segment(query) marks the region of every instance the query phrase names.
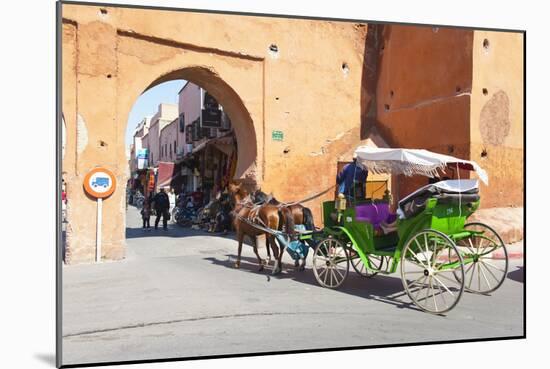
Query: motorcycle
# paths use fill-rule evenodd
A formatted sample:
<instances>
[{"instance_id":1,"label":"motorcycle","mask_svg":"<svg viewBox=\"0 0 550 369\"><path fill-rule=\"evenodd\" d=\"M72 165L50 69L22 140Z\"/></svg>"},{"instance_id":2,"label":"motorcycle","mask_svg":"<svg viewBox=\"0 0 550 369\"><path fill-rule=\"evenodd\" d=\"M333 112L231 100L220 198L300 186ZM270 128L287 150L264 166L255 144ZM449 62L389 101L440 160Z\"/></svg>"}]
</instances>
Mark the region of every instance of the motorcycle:
<instances>
[{"instance_id":1,"label":"motorcycle","mask_svg":"<svg viewBox=\"0 0 550 369\"><path fill-rule=\"evenodd\" d=\"M174 208L174 216L175 222L179 225L183 227L188 227L190 226L196 221L197 217L197 211L191 208L184 208L178 206Z\"/></svg>"}]
</instances>

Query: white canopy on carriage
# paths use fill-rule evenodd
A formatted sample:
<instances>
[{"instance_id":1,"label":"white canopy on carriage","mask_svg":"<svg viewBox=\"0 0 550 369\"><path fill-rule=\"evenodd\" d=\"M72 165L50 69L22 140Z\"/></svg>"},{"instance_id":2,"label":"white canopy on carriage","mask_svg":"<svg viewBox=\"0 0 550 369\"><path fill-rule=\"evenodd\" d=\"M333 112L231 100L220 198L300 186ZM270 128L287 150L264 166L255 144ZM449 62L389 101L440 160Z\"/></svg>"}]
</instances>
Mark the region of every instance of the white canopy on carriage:
<instances>
[{"instance_id":1,"label":"white canopy on carriage","mask_svg":"<svg viewBox=\"0 0 550 369\"><path fill-rule=\"evenodd\" d=\"M435 177L439 176L438 170L443 171L448 164L455 164L462 169L475 171L480 179L486 184L488 184L488 175L476 162L470 161L421 149L383 148L378 148L367 146L360 146L354 151L359 165L374 173L404 174L408 176L417 175L423 175L429 177Z\"/></svg>"}]
</instances>

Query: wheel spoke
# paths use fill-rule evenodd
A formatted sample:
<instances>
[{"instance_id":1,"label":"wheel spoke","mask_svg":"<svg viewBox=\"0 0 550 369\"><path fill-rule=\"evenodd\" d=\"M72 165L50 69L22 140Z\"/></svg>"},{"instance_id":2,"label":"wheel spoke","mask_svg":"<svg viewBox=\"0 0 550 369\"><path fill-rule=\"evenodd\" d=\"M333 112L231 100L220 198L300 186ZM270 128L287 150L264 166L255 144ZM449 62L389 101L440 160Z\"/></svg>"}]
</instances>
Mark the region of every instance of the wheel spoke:
<instances>
[{"instance_id":1,"label":"wheel spoke","mask_svg":"<svg viewBox=\"0 0 550 369\"><path fill-rule=\"evenodd\" d=\"M408 286L412 286L414 284L419 283L420 279L422 279L424 276L424 280L425 279L428 277L423 275L421 276L412 282L407 285Z\"/></svg>"},{"instance_id":2,"label":"wheel spoke","mask_svg":"<svg viewBox=\"0 0 550 369\"><path fill-rule=\"evenodd\" d=\"M468 289L470 289L474 274L475 268L476 263L471 264L473 265L473 270L470 277L470 281L468 285Z\"/></svg>"},{"instance_id":3,"label":"wheel spoke","mask_svg":"<svg viewBox=\"0 0 550 369\"><path fill-rule=\"evenodd\" d=\"M435 266L437 259L437 245L435 240L434 238L433 249L432 262L432 266Z\"/></svg>"},{"instance_id":4,"label":"wheel spoke","mask_svg":"<svg viewBox=\"0 0 550 369\"><path fill-rule=\"evenodd\" d=\"M427 256L429 253L429 244L427 236L427 233L424 233L424 244L426 252L426 261L428 265L428 267L431 267L431 265L428 257Z\"/></svg>"},{"instance_id":5,"label":"wheel spoke","mask_svg":"<svg viewBox=\"0 0 550 369\"><path fill-rule=\"evenodd\" d=\"M426 267L422 261L421 261L416 253L409 248L408 251L412 253L415 259L421 264L423 268L427 269L429 267ZM412 262L415 264L418 264L416 263Z\"/></svg>"},{"instance_id":6,"label":"wheel spoke","mask_svg":"<svg viewBox=\"0 0 550 369\"><path fill-rule=\"evenodd\" d=\"M344 279L344 277L337 268L334 268L335 271L339 274L342 279Z\"/></svg>"},{"instance_id":7,"label":"wheel spoke","mask_svg":"<svg viewBox=\"0 0 550 369\"><path fill-rule=\"evenodd\" d=\"M438 309L435 295L435 289L433 287L433 278L430 278L430 289L434 291L433 293L432 291L432 295L434 303L434 306L437 312Z\"/></svg>"},{"instance_id":8,"label":"wheel spoke","mask_svg":"<svg viewBox=\"0 0 550 369\"><path fill-rule=\"evenodd\" d=\"M325 274L325 276L323 280L323 284L325 285L327 284L326 280L327 282L327 278L330 273L329 269L327 266L325 270L328 271Z\"/></svg>"},{"instance_id":9,"label":"wheel spoke","mask_svg":"<svg viewBox=\"0 0 550 369\"><path fill-rule=\"evenodd\" d=\"M423 289L420 285L419 288L415 295L414 300L417 300L419 294L422 290ZM421 281L422 285L424 285L426 280L429 277L425 276L424 277L424 278L422 282Z\"/></svg>"},{"instance_id":10,"label":"wheel spoke","mask_svg":"<svg viewBox=\"0 0 550 369\"><path fill-rule=\"evenodd\" d=\"M444 293L441 289L440 284L436 278L434 278L437 287L443 300L443 302L446 308L448 308L448 306L445 299L444 294Z\"/></svg>"},{"instance_id":11,"label":"wheel spoke","mask_svg":"<svg viewBox=\"0 0 550 369\"><path fill-rule=\"evenodd\" d=\"M476 263L471 263L473 264L470 264L469 268L465 271L465 276L469 271L475 264Z\"/></svg>"},{"instance_id":12,"label":"wheel spoke","mask_svg":"<svg viewBox=\"0 0 550 369\"><path fill-rule=\"evenodd\" d=\"M486 263L486 265L492 267L492 268L497 270L503 273L505 273L505 271L489 263ZM481 259L486 260L490 260L493 258L480 258L481 261Z\"/></svg>"},{"instance_id":13,"label":"wheel spoke","mask_svg":"<svg viewBox=\"0 0 550 369\"><path fill-rule=\"evenodd\" d=\"M488 265L491 263L487 263L480 260L481 265L485 267L486 270L490 273L497 283L501 282L500 281L494 274L487 266Z\"/></svg>"},{"instance_id":14,"label":"wheel spoke","mask_svg":"<svg viewBox=\"0 0 550 369\"><path fill-rule=\"evenodd\" d=\"M321 278L321 277L325 272L326 274L327 269L326 266L319 274L318 272L318 277Z\"/></svg>"},{"instance_id":15,"label":"wheel spoke","mask_svg":"<svg viewBox=\"0 0 550 369\"><path fill-rule=\"evenodd\" d=\"M454 280L442 274L439 273L437 274L439 278L442 278L448 281L449 282L453 283L457 283L457 280Z\"/></svg>"},{"instance_id":16,"label":"wheel spoke","mask_svg":"<svg viewBox=\"0 0 550 369\"><path fill-rule=\"evenodd\" d=\"M472 238L470 237L469 236L468 241L469 243L472 248L471 248L466 245L466 246L468 249L472 254L476 254L475 250L473 249L475 248L473 244L472 243Z\"/></svg>"},{"instance_id":17,"label":"wheel spoke","mask_svg":"<svg viewBox=\"0 0 550 369\"><path fill-rule=\"evenodd\" d=\"M491 285L488 280L484 271L483 270L482 266L479 262L478 265L478 274L480 271L483 276L486 282L489 289L491 288ZM481 291L481 284L480 286L479 285Z\"/></svg>"},{"instance_id":18,"label":"wheel spoke","mask_svg":"<svg viewBox=\"0 0 550 369\"><path fill-rule=\"evenodd\" d=\"M476 267L478 271L477 276L478 274L478 287L481 291L481 280L480 267L477 262L476 264L475 262L476 266Z\"/></svg>"},{"instance_id":19,"label":"wheel spoke","mask_svg":"<svg viewBox=\"0 0 550 369\"><path fill-rule=\"evenodd\" d=\"M453 292L450 291L449 288L438 279L437 276L433 275L435 276L433 276L436 281L440 283L443 288L453 296L454 296Z\"/></svg>"},{"instance_id":20,"label":"wheel spoke","mask_svg":"<svg viewBox=\"0 0 550 369\"><path fill-rule=\"evenodd\" d=\"M427 267L422 264L420 264L416 262L411 259L407 259L407 261L413 264L418 267L422 268L423 269L427 269L425 268Z\"/></svg>"}]
</instances>

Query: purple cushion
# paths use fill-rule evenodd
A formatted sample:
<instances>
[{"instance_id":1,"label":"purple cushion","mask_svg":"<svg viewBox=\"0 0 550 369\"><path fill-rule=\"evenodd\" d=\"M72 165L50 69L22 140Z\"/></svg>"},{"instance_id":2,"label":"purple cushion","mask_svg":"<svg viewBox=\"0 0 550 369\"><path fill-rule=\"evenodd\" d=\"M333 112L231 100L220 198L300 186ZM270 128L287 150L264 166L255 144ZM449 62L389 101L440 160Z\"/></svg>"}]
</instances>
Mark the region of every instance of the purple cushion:
<instances>
[{"instance_id":1,"label":"purple cushion","mask_svg":"<svg viewBox=\"0 0 550 369\"><path fill-rule=\"evenodd\" d=\"M390 214L389 205L388 203L380 203L378 204L373 204L359 205L355 207L356 214L355 219L358 221L371 223L375 228L379 228L379 224L382 222L386 222L391 219L395 220L395 214Z\"/></svg>"}]
</instances>

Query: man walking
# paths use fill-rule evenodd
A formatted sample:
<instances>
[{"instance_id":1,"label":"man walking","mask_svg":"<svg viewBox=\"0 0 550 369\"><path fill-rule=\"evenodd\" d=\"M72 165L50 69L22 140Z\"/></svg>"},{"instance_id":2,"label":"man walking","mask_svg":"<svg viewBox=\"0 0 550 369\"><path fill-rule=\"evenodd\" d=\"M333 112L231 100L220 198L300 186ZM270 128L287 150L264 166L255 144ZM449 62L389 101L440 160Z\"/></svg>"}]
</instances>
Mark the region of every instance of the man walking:
<instances>
[{"instance_id":1,"label":"man walking","mask_svg":"<svg viewBox=\"0 0 550 369\"><path fill-rule=\"evenodd\" d=\"M168 220L170 203L169 198L166 192L164 187L161 187L159 192L154 196L153 200L156 213L155 225L155 229L158 229L158 226L161 215L163 219L163 229L167 231L167 224Z\"/></svg>"}]
</instances>

